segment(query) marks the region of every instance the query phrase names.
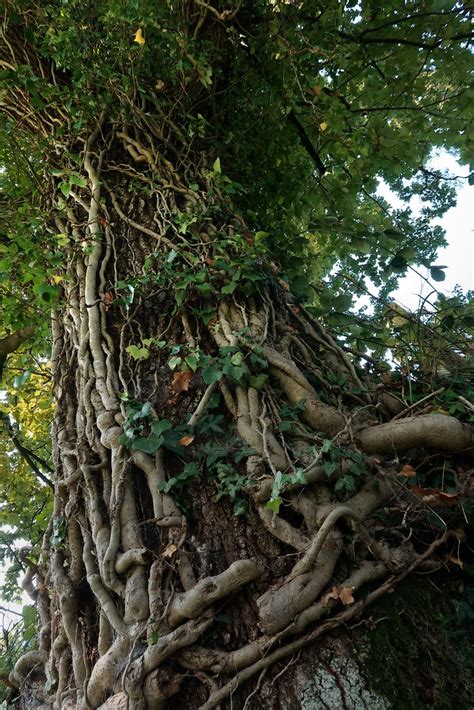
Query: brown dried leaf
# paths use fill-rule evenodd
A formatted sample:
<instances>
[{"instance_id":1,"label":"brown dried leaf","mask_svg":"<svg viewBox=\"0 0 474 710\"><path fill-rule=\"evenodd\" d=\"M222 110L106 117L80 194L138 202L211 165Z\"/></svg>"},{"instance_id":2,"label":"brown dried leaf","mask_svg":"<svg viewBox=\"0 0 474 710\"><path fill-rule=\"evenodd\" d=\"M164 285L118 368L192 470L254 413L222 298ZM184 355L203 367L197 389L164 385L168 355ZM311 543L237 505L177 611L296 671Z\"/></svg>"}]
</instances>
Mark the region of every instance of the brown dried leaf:
<instances>
[{"instance_id":1,"label":"brown dried leaf","mask_svg":"<svg viewBox=\"0 0 474 710\"><path fill-rule=\"evenodd\" d=\"M352 594L354 588L352 587L341 587L340 590L339 594L339 598L343 605L349 605L354 603L355 602L354 598Z\"/></svg>"},{"instance_id":2,"label":"brown dried leaf","mask_svg":"<svg viewBox=\"0 0 474 710\"><path fill-rule=\"evenodd\" d=\"M416 471L411 465L407 464L403 466L403 467L399 473L403 476L409 478L417 477L416 476Z\"/></svg>"},{"instance_id":3,"label":"brown dried leaf","mask_svg":"<svg viewBox=\"0 0 474 710\"><path fill-rule=\"evenodd\" d=\"M188 391L189 387L193 374L191 371L176 371L174 374L172 383L171 387L174 394L176 395L184 391Z\"/></svg>"},{"instance_id":4,"label":"brown dried leaf","mask_svg":"<svg viewBox=\"0 0 474 710\"><path fill-rule=\"evenodd\" d=\"M323 605L327 605L330 599L339 600L341 601L343 605L349 605L354 603L354 599L352 594L354 587L342 587L334 586L322 599Z\"/></svg>"},{"instance_id":5,"label":"brown dried leaf","mask_svg":"<svg viewBox=\"0 0 474 710\"><path fill-rule=\"evenodd\" d=\"M423 488L419 486L412 486L413 492L422 497L423 501L432 505L442 505L450 507L457 506L461 497L458 493L447 493L435 488Z\"/></svg>"},{"instance_id":6,"label":"brown dried leaf","mask_svg":"<svg viewBox=\"0 0 474 710\"><path fill-rule=\"evenodd\" d=\"M194 435L188 434L189 435L185 435L179 439L177 443L182 446L186 447L188 446L194 441L195 437Z\"/></svg>"},{"instance_id":7,"label":"brown dried leaf","mask_svg":"<svg viewBox=\"0 0 474 710\"><path fill-rule=\"evenodd\" d=\"M171 558L177 550L177 546L173 543L169 543L161 555L165 558Z\"/></svg>"}]
</instances>

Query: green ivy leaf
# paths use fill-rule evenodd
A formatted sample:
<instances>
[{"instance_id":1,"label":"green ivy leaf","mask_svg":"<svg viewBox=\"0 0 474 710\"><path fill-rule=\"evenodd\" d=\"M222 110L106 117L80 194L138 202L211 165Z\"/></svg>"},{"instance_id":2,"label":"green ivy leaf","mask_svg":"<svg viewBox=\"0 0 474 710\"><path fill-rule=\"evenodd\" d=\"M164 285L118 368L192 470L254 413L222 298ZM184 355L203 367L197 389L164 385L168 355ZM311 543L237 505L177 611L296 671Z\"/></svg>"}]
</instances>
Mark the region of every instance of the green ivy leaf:
<instances>
[{"instance_id":1,"label":"green ivy leaf","mask_svg":"<svg viewBox=\"0 0 474 710\"><path fill-rule=\"evenodd\" d=\"M220 380L223 375L223 371L215 366L210 365L203 370L202 375L203 379L206 384L211 384Z\"/></svg>"},{"instance_id":2,"label":"green ivy leaf","mask_svg":"<svg viewBox=\"0 0 474 710\"><path fill-rule=\"evenodd\" d=\"M71 191L71 186L69 183L63 182L59 185L60 190L66 199L69 195Z\"/></svg>"},{"instance_id":3,"label":"green ivy leaf","mask_svg":"<svg viewBox=\"0 0 474 710\"><path fill-rule=\"evenodd\" d=\"M164 442L164 437L159 435L154 434L148 437L141 437L134 439L131 448L137 450L144 452L148 454L154 454L161 447Z\"/></svg>"},{"instance_id":4,"label":"green ivy leaf","mask_svg":"<svg viewBox=\"0 0 474 710\"><path fill-rule=\"evenodd\" d=\"M269 500L266 504L266 508L272 511L273 512L278 514L280 507L282 503L282 499L280 497L276 497Z\"/></svg>"},{"instance_id":5,"label":"green ivy leaf","mask_svg":"<svg viewBox=\"0 0 474 710\"><path fill-rule=\"evenodd\" d=\"M186 357L185 360L186 363L194 373L197 369L198 364L198 360L196 356L191 354Z\"/></svg>"},{"instance_id":6,"label":"green ivy leaf","mask_svg":"<svg viewBox=\"0 0 474 710\"><path fill-rule=\"evenodd\" d=\"M262 390L268 380L268 375L263 373L258 375L249 377L249 385L257 390Z\"/></svg>"},{"instance_id":7,"label":"green ivy leaf","mask_svg":"<svg viewBox=\"0 0 474 710\"><path fill-rule=\"evenodd\" d=\"M148 359L150 352L147 347L140 348L135 345L131 345L125 348L126 350L134 360Z\"/></svg>"}]
</instances>

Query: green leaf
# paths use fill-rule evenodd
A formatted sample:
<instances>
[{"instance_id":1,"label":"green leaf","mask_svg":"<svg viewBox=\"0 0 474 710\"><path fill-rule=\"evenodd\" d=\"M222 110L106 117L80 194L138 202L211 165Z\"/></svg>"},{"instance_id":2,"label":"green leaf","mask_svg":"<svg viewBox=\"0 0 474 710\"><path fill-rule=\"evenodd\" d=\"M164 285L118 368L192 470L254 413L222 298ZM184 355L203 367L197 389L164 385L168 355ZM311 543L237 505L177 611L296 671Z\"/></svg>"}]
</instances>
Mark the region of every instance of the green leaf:
<instances>
[{"instance_id":1,"label":"green leaf","mask_svg":"<svg viewBox=\"0 0 474 710\"><path fill-rule=\"evenodd\" d=\"M71 186L69 183L63 182L59 185L60 190L65 197L67 199L71 191Z\"/></svg>"},{"instance_id":2,"label":"green leaf","mask_svg":"<svg viewBox=\"0 0 474 710\"><path fill-rule=\"evenodd\" d=\"M234 293L238 285L238 281L231 281L230 283L222 287L221 288L221 293L226 294L230 294Z\"/></svg>"},{"instance_id":3,"label":"green leaf","mask_svg":"<svg viewBox=\"0 0 474 710\"><path fill-rule=\"evenodd\" d=\"M128 418L131 422L146 418L150 416L152 407L150 402L148 401L140 405L140 403L133 403L130 414L127 407L126 409ZM138 408L136 405L138 404Z\"/></svg>"},{"instance_id":4,"label":"green leaf","mask_svg":"<svg viewBox=\"0 0 474 710\"><path fill-rule=\"evenodd\" d=\"M405 257L400 253L399 253L391 260L390 265L392 269L397 270L404 270L407 266L407 261Z\"/></svg>"},{"instance_id":5,"label":"green leaf","mask_svg":"<svg viewBox=\"0 0 474 710\"><path fill-rule=\"evenodd\" d=\"M202 375L203 379L206 384L211 384L220 380L223 375L223 371L214 365L213 367L212 365L207 367L203 369Z\"/></svg>"},{"instance_id":6,"label":"green leaf","mask_svg":"<svg viewBox=\"0 0 474 710\"><path fill-rule=\"evenodd\" d=\"M140 348L135 345L131 345L125 348L126 352L128 352L133 359L136 360L148 359L150 352L147 347Z\"/></svg>"},{"instance_id":7,"label":"green leaf","mask_svg":"<svg viewBox=\"0 0 474 710\"><path fill-rule=\"evenodd\" d=\"M331 462L323 462L322 467L327 476L329 477L338 470L339 470L340 466L339 462L333 461L329 461Z\"/></svg>"},{"instance_id":8,"label":"green leaf","mask_svg":"<svg viewBox=\"0 0 474 710\"><path fill-rule=\"evenodd\" d=\"M275 513L278 513L281 505L282 504L282 500L280 497L276 497L269 500L266 504L266 508L270 510Z\"/></svg>"},{"instance_id":9,"label":"green leaf","mask_svg":"<svg viewBox=\"0 0 474 710\"><path fill-rule=\"evenodd\" d=\"M87 180L83 177L79 175L74 174L70 174L69 180L70 184L73 184L78 186L84 188L87 186Z\"/></svg>"},{"instance_id":10,"label":"green leaf","mask_svg":"<svg viewBox=\"0 0 474 710\"><path fill-rule=\"evenodd\" d=\"M173 425L171 421L166 419L162 419L160 420L154 420L151 426L151 428L154 434L160 435L167 431L171 430Z\"/></svg>"},{"instance_id":11,"label":"green leaf","mask_svg":"<svg viewBox=\"0 0 474 710\"><path fill-rule=\"evenodd\" d=\"M430 270L430 274L432 279L437 282L441 282L445 280L446 279L446 275L443 269L447 268L448 267L440 266L433 266Z\"/></svg>"},{"instance_id":12,"label":"green leaf","mask_svg":"<svg viewBox=\"0 0 474 710\"><path fill-rule=\"evenodd\" d=\"M192 355L188 355L185 359L185 362L193 372L195 372L198 366L198 360L195 355L190 354Z\"/></svg>"},{"instance_id":13,"label":"green leaf","mask_svg":"<svg viewBox=\"0 0 474 710\"><path fill-rule=\"evenodd\" d=\"M181 356L172 356L168 362L168 365L172 371L173 370L176 369L182 362L183 360Z\"/></svg>"},{"instance_id":14,"label":"green leaf","mask_svg":"<svg viewBox=\"0 0 474 710\"><path fill-rule=\"evenodd\" d=\"M257 390L262 390L268 380L268 375L263 373L258 375L250 377L248 382L250 386Z\"/></svg>"},{"instance_id":15,"label":"green leaf","mask_svg":"<svg viewBox=\"0 0 474 710\"><path fill-rule=\"evenodd\" d=\"M321 447L321 451L322 453L326 453L330 452L334 445L333 444L332 440L328 439L325 439Z\"/></svg>"},{"instance_id":16,"label":"green leaf","mask_svg":"<svg viewBox=\"0 0 474 710\"><path fill-rule=\"evenodd\" d=\"M221 172L221 162L219 156L215 161L213 165L213 171L218 174L222 173Z\"/></svg>"},{"instance_id":17,"label":"green leaf","mask_svg":"<svg viewBox=\"0 0 474 710\"><path fill-rule=\"evenodd\" d=\"M161 447L164 442L164 437L159 435L154 434L148 437L141 437L134 439L131 447L132 449L141 451L148 454L154 454Z\"/></svg>"},{"instance_id":18,"label":"green leaf","mask_svg":"<svg viewBox=\"0 0 474 710\"><path fill-rule=\"evenodd\" d=\"M383 233L389 238L392 239L400 239L404 237L404 233L400 230L395 228L386 228Z\"/></svg>"}]
</instances>

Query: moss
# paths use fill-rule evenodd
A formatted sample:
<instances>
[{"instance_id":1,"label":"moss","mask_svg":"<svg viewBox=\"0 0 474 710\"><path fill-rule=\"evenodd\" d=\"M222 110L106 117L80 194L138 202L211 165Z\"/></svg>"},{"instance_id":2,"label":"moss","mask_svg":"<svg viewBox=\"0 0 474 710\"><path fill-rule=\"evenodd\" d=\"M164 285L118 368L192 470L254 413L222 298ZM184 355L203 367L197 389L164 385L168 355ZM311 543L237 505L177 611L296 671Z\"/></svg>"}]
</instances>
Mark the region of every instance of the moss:
<instances>
[{"instance_id":1,"label":"moss","mask_svg":"<svg viewBox=\"0 0 474 710\"><path fill-rule=\"evenodd\" d=\"M363 651L360 657L369 688L384 695L397 710L413 710L425 707L434 707L439 710L472 707L473 697L470 673L462 667L462 660L449 635L449 620L453 610L449 592L440 592L426 580L418 578L402 583L395 593L384 598L377 606L372 615L376 627L364 635Z\"/></svg>"}]
</instances>

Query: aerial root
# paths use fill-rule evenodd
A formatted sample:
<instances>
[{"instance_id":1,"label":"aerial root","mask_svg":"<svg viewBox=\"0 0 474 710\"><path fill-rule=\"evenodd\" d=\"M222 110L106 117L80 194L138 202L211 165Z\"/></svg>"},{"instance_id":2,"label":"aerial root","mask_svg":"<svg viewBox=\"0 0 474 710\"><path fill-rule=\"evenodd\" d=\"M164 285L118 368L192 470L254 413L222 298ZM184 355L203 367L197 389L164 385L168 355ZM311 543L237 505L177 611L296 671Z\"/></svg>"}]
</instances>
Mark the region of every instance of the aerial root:
<instances>
[{"instance_id":1,"label":"aerial root","mask_svg":"<svg viewBox=\"0 0 474 710\"><path fill-rule=\"evenodd\" d=\"M239 560L230 565L225 571L218 575L202 579L189 591L176 595L171 603L168 618L169 623L173 628L185 619L193 619L200 615L204 609L216 601L232 593L248 582L256 580L263 572L262 566L255 560L249 559L247 560Z\"/></svg>"}]
</instances>

